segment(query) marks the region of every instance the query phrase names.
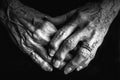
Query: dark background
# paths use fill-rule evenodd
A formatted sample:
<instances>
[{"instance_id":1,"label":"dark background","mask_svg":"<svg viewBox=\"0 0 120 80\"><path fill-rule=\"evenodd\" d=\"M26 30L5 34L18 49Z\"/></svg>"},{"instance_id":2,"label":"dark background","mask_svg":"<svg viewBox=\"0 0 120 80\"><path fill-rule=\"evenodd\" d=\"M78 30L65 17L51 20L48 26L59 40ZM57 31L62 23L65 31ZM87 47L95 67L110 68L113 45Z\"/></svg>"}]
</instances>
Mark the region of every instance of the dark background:
<instances>
[{"instance_id":1,"label":"dark background","mask_svg":"<svg viewBox=\"0 0 120 80\"><path fill-rule=\"evenodd\" d=\"M13 42L8 34L7 30L5 29L3 24L1 22L0 25L0 44L1 42L0 49L0 69L0 73L11 74L19 74L19 73L27 75L37 75L35 76L39 78L37 79L48 79L53 80L51 79L64 80L74 80L79 79L83 80L88 79L99 79L103 80L108 79L113 80L117 80L119 70L118 70L120 62L120 56L118 53L118 48L119 32L118 34L119 30L120 22L119 24L120 18L120 13L116 18L111 25L107 34L101 46L98 50L96 54L96 57L91 62L88 67L78 72L75 71L71 73L68 75L64 75L62 71L56 69L55 68L53 72L46 72L40 68L37 64L34 63L32 59L21 51ZM47 8L45 3L46 1L40 3L36 2L33 0L20 0L25 4L35 8L36 9L41 11L42 8L44 12L44 8ZM61 9L63 2L60 3L62 4L58 4L54 3L54 6L53 5L52 1L49 5L50 6L48 11L52 10L56 13L55 9L52 8L58 6L58 9ZM72 4L76 4L78 3L67 2L63 4L68 6L65 6L70 8L72 9L70 5L70 3ZM84 3L86 1L82 0L80 4ZM41 3L41 6L43 6L45 7L43 8L39 7ZM46 4L48 5L49 2ZM49 13L52 14L52 13L53 12ZM64 11L63 8L62 10ZM57 3L57 0L56 1ZM44 2L44 5L43 4ZM47 77L48 76L50 77Z\"/></svg>"}]
</instances>

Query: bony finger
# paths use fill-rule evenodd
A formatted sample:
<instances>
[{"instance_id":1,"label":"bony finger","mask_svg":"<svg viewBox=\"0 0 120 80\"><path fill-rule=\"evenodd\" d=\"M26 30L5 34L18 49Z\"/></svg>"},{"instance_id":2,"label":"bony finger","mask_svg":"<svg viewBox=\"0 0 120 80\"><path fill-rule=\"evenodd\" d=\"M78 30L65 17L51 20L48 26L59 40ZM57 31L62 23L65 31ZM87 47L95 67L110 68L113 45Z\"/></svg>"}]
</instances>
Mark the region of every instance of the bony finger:
<instances>
[{"instance_id":1,"label":"bony finger","mask_svg":"<svg viewBox=\"0 0 120 80\"><path fill-rule=\"evenodd\" d=\"M66 63L65 62L61 62L58 60L54 60L54 67L57 68L61 69Z\"/></svg>"},{"instance_id":2,"label":"bony finger","mask_svg":"<svg viewBox=\"0 0 120 80\"><path fill-rule=\"evenodd\" d=\"M53 49L51 53L50 51L50 55L54 55L57 50L59 47L59 46L63 40L67 38L73 31L76 26L74 25L72 25L68 27L69 26L67 26L59 30L55 35L51 42L51 44L54 49ZM53 50L54 50L54 51L53 52Z\"/></svg>"},{"instance_id":3,"label":"bony finger","mask_svg":"<svg viewBox=\"0 0 120 80\"><path fill-rule=\"evenodd\" d=\"M65 70L65 73L68 73L72 71L77 68L77 70L81 70L83 67L87 66L87 63L86 62L90 61L91 57L90 59L90 51L84 48L80 48L80 49L76 57L68 64L69 66L70 67L67 66ZM69 70L70 70L70 71L69 72Z\"/></svg>"},{"instance_id":4,"label":"bony finger","mask_svg":"<svg viewBox=\"0 0 120 80\"><path fill-rule=\"evenodd\" d=\"M54 64L55 64L55 67L58 68L64 64L63 60L64 60L66 55L68 52L68 50L64 48L60 51L61 52L56 53L57 57L57 59ZM62 54L62 55L61 56L61 54Z\"/></svg>"},{"instance_id":5,"label":"bony finger","mask_svg":"<svg viewBox=\"0 0 120 80\"><path fill-rule=\"evenodd\" d=\"M34 52L32 52L32 57L44 70L48 71L52 71L53 70L52 67L47 63L49 62L44 61L39 55Z\"/></svg>"},{"instance_id":6,"label":"bony finger","mask_svg":"<svg viewBox=\"0 0 120 80\"><path fill-rule=\"evenodd\" d=\"M46 53L46 51L42 46L41 44L34 41L31 37L27 36L29 44L30 44L34 47L34 51L35 49L38 53L40 55L45 59L48 61L52 60L51 59Z\"/></svg>"},{"instance_id":7,"label":"bony finger","mask_svg":"<svg viewBox=\"0 0 120 80\"><path fill-rule=\"evenodd\" d=\"M89 50L85 48L82 47L79 51L79 52L84 58L85 59L82 65L80 63L78 67L77 66L77 71L81 70L83 68L88 65L91 60L93 59L93 55L92 54L90 50L89 52L90 48Z\"/></svg>"},{"instance_id":8,"label":"bony finger","mask_svg":"<svg viewBox=\"0 0 120 80\"><path fill-rule=\"evenodd\" d=\"M85 58L83 56L79 55L78 55L69 63L68 64L65 69L64 72L66 74L70 73L71 72L75 69L81 65L82 66L84 66L83 61L84 63Z\"/></svg>"},{"instance_id":9,"label":"bony finger","mask_svg":"<svg viewBox=\"0 0 120 80\"><path fill-rule=\"evenodd\" d=\"M77 67L77 71L79 71L88 65L92 59L90 58L85 58L87 59L83 62L82 66L80 63L79 66Z\"/></svg>"}]
</instances>

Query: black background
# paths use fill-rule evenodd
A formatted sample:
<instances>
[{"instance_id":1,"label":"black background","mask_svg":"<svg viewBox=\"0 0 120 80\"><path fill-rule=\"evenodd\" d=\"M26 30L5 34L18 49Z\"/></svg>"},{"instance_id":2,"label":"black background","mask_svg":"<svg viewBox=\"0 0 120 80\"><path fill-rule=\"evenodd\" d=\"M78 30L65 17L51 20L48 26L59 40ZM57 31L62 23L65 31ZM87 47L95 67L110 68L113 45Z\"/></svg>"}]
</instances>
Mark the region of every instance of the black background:
<instances>
[{"instance_id":1,"label":"black background","mask_svg":"<svg viewBox=\"0 0 120 80\"><path fill-rule=\"evenodd\" d=\"M26 76L31 77L28 75L33 75L39 79L42 80L42 79L59 80L73 80L80 79L78 80L93 79L99 79L103 80L108 79L113 80L117 80L118 76L118 74L119 70L118 70L120 62L120 56L118 53L118 48L119 32L118 34L119 30L120 22L119 24L120 19L120 15L118 15L111 25L107 34L101 46L98 50L96 54L96 57L91 62L88 67L78 72L75 71L71 73L68 75L64 75L62 71L56 69L55 68L53 72L46 72L41 69L37 64L35 64L31 58L25 54L14 44L3 25L0 23L0 59L0 72L4 74L20 74L18 73L22 74L18 76L21 76L23 73ZM39 6L38 2L36 2L33 0L20 0L23 2L27 5L28 5L35 8L39 10L42 7L37 7ZM47 1L44 2L45 5L41 5L43 6L46 6L45 2ZM64 5L67 3L68 4L70 3L65 2ZM36 6L34 5L32 4L36 4ZM55 5L56 7L57 5L57 4ZM82 5L82 0L81 3ZM53 7L53 4L51 4L52 5ZM61 3L62 5L62 2ZM70 5L69 6L70 8Z\"/></svg>"}]
</instances>

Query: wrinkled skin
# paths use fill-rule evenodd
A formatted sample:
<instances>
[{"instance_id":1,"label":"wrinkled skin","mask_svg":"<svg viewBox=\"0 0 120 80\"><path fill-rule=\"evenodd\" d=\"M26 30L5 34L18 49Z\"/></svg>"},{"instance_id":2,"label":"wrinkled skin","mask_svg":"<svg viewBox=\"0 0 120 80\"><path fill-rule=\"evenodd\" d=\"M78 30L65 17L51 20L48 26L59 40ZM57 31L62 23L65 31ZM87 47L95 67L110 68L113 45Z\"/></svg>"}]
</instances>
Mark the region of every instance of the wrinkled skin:
<instances>
[{"instance_id":1,"label":"wrinkled skin","mask_svg":"<svg viewBox=\"0 0 120 80\"><path fill-rule=\"evenodd\" d=\"M78 9L74 10L67 14L60 17L53 18L49 16L42 14L35 10L24 5L20 2L17 0L5 0L5 6L3 6L0 10L0 19L5 25L8 30L8 33L10 33L12 38L23 52L28 54L31 58L45 70L48 71L52 71L53 67L61 69L64 65L65 67L64 73L67 74L74 70L75 69L80 70L87 66L94 57L98 49L102 43L109 29L110 25L113 21L117 15L120 7L120 1L118 0L111 0L103 1L103 3L98 6L97 5L93 3L88 5L86 5ZM65 23L69 18L73 19L69 21L64 25L60 27L60 25ZM72 16L76 16L75 18L71 18ZM48 20L43 20L43 18L45 18Z\"/></svg>"}]
</instances>

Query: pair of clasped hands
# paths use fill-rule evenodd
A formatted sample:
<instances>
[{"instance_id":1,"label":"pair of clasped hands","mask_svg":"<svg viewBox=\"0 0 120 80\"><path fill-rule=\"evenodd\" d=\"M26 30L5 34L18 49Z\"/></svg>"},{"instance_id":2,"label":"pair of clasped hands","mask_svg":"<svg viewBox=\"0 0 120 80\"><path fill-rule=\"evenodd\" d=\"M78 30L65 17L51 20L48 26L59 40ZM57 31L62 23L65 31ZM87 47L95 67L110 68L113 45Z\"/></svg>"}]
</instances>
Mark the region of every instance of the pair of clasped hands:
<instances>
[{"instance_id":1,"label":"pair of clasped hands","mask_svg":"<svg viewBox=\"0 0 120 80\"><path fill-rule=\"evenodd\" d=\"M99 26L95 26L94 23L94 22L85 23L81 21L76 20L76 21L71 24L68 25L63 27L58 30L55 27L52 23L48 22L44 23L40 29L36 29L34 35L34 36L37 40L35 43L31 38L28 39L31 43L37 47L41 55L41 57L37 55L34 56L36 56L36 60L40 63L43 69L50 71L52 70L52 66L54 66L56 68L62 68L64 65L65 67L64 73L67 74L74 70L75 69L80 70L89 64L89 62L93 59L98 48L102 42L103 41L104 33L99 31ZM46 46L50 49L48 51L43 47ZM84 20L82 21L85 21L86 17L83 17ZM83 24L88 24L85 26L83 26ZM52 47L49 47L48 44L49 44ZM49 37L52 35L52 38ZM37 43L36 42L39 42L39 44ZM34 54L36 53L34 52L33 52ZM82 28L83 27L85 28Z\"/></svg>"}]
</instances>

